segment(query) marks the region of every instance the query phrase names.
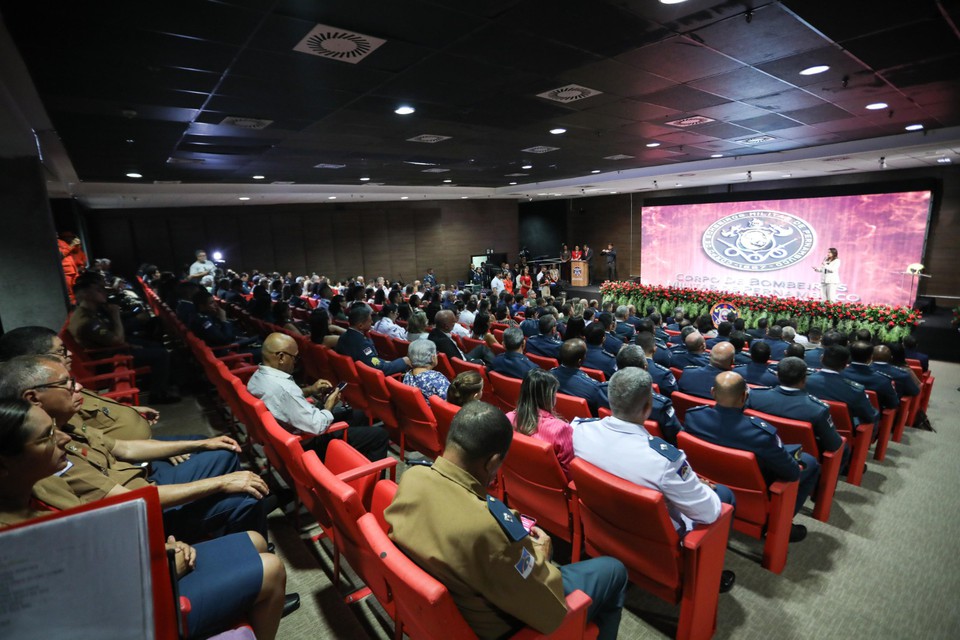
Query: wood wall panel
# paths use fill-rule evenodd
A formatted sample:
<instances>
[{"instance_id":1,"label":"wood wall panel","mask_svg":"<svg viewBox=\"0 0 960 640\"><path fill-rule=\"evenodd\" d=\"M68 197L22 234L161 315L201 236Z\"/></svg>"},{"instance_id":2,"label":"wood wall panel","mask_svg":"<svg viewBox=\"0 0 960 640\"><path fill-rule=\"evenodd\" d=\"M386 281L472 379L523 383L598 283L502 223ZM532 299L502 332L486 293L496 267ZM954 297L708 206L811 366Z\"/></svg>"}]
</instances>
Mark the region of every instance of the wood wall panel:
<instances>
[{"instance_id":1,"label":"wood wall panel","mask_svg":"<svg viewBox=\"0 0 960 640\"><path fill-rule=\"evenodd\" d=\"M270 216L270 222L273 238L274 264L276 270L283 274L289 271L295 274L303 274L306 270L305 246L303 240L301 215L276 213Z\"/></svg>"},{"instance_id":2,"label":"wood wall panel","mask_svg":"<svg viewBox=\"0 0 960 640\"><path fill-rule=\"evenodd\" d=\"M135 268L144 263L160 264L165 269L172 269L185 261L189 256L175 257L170 239L167 219L161 216L146 216L136 219L120 217L111 217L102 224L90 225L91 227L101 228L119 224L127 220L131 231L130 238L119 239L115 242L107 242L102 246L95 247L99 251L104 251L104 257L109 257L114 261L113 269L127 272L123 262L117 259L116 248L126 243L132 245L137 255Z\"/></svg>"},{"instance_id":3,"label":"wood wall panel","mask_svg":"<svg viewBox=\"0 0 960 640\"><path fill-rule=\"evenodd\" d=\"M249 271L256 268L262 271L274 271L278 266L273 248L273 230L268 216L251 213L245 213L238 217L240 242L242 247L243 263L236 263L231 260L227 264L238 271L243 270Z\"/></svg>"},{"instance_id":4,"label":"wood wall panel","mask_svg":"<svg viewBox=\"0 0 960 640\"><path fill-rule=\"evenodd\" d=\"M199 217L180 215L168 220L168 227L172 249L179 258L178 265L185 263L189 266L195 259L195 251L201 248L205 248L205 244L197 241L207 237L203 219Z\"/></svg>"},{"instance_id":5,"label":"wood wall panel","mask_svg":"<svg viewBox=\"0 0 960 640\"><path fill-rule=\"evenodd\" d=\"M410 210L396 211L390 210L386 212L387 227L390 243L391 273L404 282L410 282L421 277L416 268L416 257L417 253L415 225L410 223Z\"/></svg>"},{"instance_id":6,"label":"wood wall panel","mask_svg":"<svg viewBox=\"0 0 960 640\"><path fill-rule=\"evenodd\" d=\"M307 213L302 213L301 220L306 259L306 273L315 273L329 277L336 277L336 263L333 248L335 243L332 233L331 217Z\"/></svg>"},{"instance_id":7,"label":"wood wall panel","mask_svg":"<svg viewBox=\"0 0 960 640\"><path fill-rule=\"evenodd\" d=\"M606 280L606 258L599 253L609 243L613 243L617 251L618 279L624 279L640 273L640 262L639 205L630 194L615 195L575 200L567 215L567 232L569 240L568 245L572 250L575 245L589 244L594 251L591 278L595 281Z\"/></svg>"},{"instance_id":8,"label":"wood wall panel","mask_svg":"<svg viewBox=\"0 0 960 640\"><path fill-rule=\"evenodd\" d=\"M363 239L362 248L363 266L362 273L369 274L380 274L384 275L394 273L390 252L391 242L387 220L387 214L382 211L370 211L362 214L359 218L359 225L362 229Z\"/></svg>"}]
</instances>

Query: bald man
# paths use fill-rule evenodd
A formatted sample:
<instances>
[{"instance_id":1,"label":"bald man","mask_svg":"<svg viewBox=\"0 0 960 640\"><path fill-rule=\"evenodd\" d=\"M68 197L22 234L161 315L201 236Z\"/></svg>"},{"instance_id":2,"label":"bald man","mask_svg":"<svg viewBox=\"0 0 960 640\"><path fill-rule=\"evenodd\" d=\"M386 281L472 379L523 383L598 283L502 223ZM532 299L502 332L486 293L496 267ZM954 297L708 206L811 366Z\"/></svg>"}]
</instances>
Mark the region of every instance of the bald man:
<instances>
[{"instance_id":1,"label":"bald man","mask_svg":"<svg viewBox=\"0 0 960 640\"><path fill-rule=\"evenodd\" d=\"M299 349L295 340L286 334L272 333L264 341L262 350L263 362L250 379L247 386L251 394L261 399L277 421L291 432L313 434L318 436L304 443L304 449L316 451L322 461L328 444L332 438L342 438L342 432L330 434L326 432L334 422L333 410L339 399L339 392L328 381L321 379L308 386L301 388L294 380L292 375L299 357ZM350 427L346 441L371 460L378 460L386 457L389 444L389 436L384 428L358 425ZM317 396L327 393L322 409L307 401L307 397Z\"/></svg>"},{"instance_id":2,"label":"bald man","mask_svg":"<svg viewBox=\"0 0 960 640\"><path fill-rule=\"evenodd\" d=\"M671 352L671 366L683 369L687 367L700 367L709 364L708 354L706 354L705 341L704 336L695 330L686 335L683 341L686 350L677 350Z\"/></svg>"},{"instance_id":3,"label":"bald man","mask_svg":"<svg viewBox=\"0 0 960 640\"><path fill-rule=\"evenodd\" d=\"M892 364L892 351L888 345L878 345L874 347L872 369L888 376L894 381L894 386L899 400L906 396L915 396L920 394L920 381L912 370L908 367L900 367Z\"/></svg>"},{"instance_id":4,"label":"bald man","mask_svg":"<svg viewBox=\"0 0 960 640\"><path fill-rule=\"evenodd\" d=\"M799 484L794 513L798 512L815 487L819 476L819 462L812 456L802 452L797 445L784 445L777 434L776 428L759 418L744 415L743 410L747 399L748 389L745 380L736 372L726 371L716 376L712 394L717 403L715 407L700 406L688 410L685 417L684 430L691 434L713 444L754 453L764 478L768 485L778 480L787 481L799 480ZM806 529L803 525L793 524L789 541L796 542L806 537Z\"/></svg>"},{"instance_id":5,"label":"bald man","mask_svg":"<svg viewBox=\"0 0 960 640\"><path fill-rule=\"evenodd\" d=\"M678 390L684 393L704 398L710 398L712 388L717 375L733 368L735 353L735 347L729 342L721 342L716 344L710 353L708 364L700 367L686 367L678 381Z\"/></svg>"}]
</instances>

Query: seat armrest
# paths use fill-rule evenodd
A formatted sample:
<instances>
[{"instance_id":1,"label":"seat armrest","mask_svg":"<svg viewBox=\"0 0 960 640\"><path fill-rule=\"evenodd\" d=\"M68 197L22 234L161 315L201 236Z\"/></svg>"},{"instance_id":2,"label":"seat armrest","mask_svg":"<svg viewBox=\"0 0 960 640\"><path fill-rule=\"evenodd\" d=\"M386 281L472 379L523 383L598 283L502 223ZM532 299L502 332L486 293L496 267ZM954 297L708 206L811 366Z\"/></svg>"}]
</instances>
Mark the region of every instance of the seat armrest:
<instances>
[{"instance_id":1,"label":"seat armrest","mask_svg":"<svg viewBox=\"0 0 960 640\"><path fill-rule=\"evenodd\" d=\"M349 470L337 475L338 479L344 482L348 483L368 475L377 474L386 469L394 469L397 464L397 460L393 458L389 457Z\"/></svg>"},{"instance_id":2,"label":"seat armrest","mask_svg":"<svg viewBox=\"0 0 960 640\"><path fill-rule=\"evenodd\" d=\"M547 638L554 640L580 640L585 637L585 632L587 625L587 612L592 601L590 597L580 590L576 590L566 596L567 612L560 626L550 634L543 634L529 627L523 629L511 636L511 640L535 640Z\"/></svg>"}]
</instances>

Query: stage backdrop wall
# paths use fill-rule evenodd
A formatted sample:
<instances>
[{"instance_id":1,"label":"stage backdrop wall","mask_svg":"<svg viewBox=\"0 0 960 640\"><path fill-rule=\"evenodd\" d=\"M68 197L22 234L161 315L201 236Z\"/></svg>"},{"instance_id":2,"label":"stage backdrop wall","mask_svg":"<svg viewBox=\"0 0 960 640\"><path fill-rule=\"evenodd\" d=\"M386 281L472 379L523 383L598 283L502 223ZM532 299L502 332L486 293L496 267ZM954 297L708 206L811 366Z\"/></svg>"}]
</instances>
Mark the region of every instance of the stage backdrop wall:
<instances>
[{"instance_id":1,"label":"stage backdrop wall","mask_svg":"<svg viewBox=\"0 0 960 640\"><path fill-rule=\"evenodd\" d=\"M406 202L332 205L287 205L87 211L84 215L90 234L91 257L112 257L116 272L130 274L143 262L153 262L164 270L181 270L192 261L195 249L222 250L228 266L238 271L257 269L321 274L338 279L359 275L401 278L408 282L422 278L428 268L434 267L438 281L451 283L468 278L469 256L484 253L486 249L507 253L510 260L516 260L518 245L518 219L516 202L504 200Z\"/></svg>"},{"instance_id":2,"label":"stage backdrop wall","mask_svg":"<svg viewBox=\"0 0 960 640\"><path fill-rule=\"evenodd\" d=\"M811 198L709 203L642 207L643 252L642 283L807 299L821 298L819 268L829 246L837 248L841 263L837 301L897 304L910 304L913 298L912 279L902 275L907 265L921 261L930 207L931 191L906 192Z\"/></svg>"}]
</instances>

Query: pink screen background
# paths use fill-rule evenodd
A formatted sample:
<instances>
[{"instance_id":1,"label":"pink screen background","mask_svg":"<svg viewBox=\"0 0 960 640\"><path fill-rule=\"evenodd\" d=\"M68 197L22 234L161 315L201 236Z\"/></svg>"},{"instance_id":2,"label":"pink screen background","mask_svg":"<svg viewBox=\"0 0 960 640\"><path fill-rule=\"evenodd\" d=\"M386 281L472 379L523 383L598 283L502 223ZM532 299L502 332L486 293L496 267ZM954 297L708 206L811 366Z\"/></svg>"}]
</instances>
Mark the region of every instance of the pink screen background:
<instances>
[{"instance_id":1,"label":"pink screen background","mask_svg":"<svg viewBox=\"0 0 960 640\"><path fill-rule=\"evenodd\" d=\"M931 197L930 191L909 192L829 197L642 207L641 280L645 284L731 291L741 293L820 299L820 274L812 269L819 266L829 247L837 247L841 263L838 301L911 305L911 277L900 275L908 264L921 262ZM709 258L701 244L702 235L711 224L726 216L755 209L767 209L787 213L800 218L815 230L816 240L810 253L798 263L779 270L756 272L741 271L718 263Z\"/></svg>"}]
</instances>

